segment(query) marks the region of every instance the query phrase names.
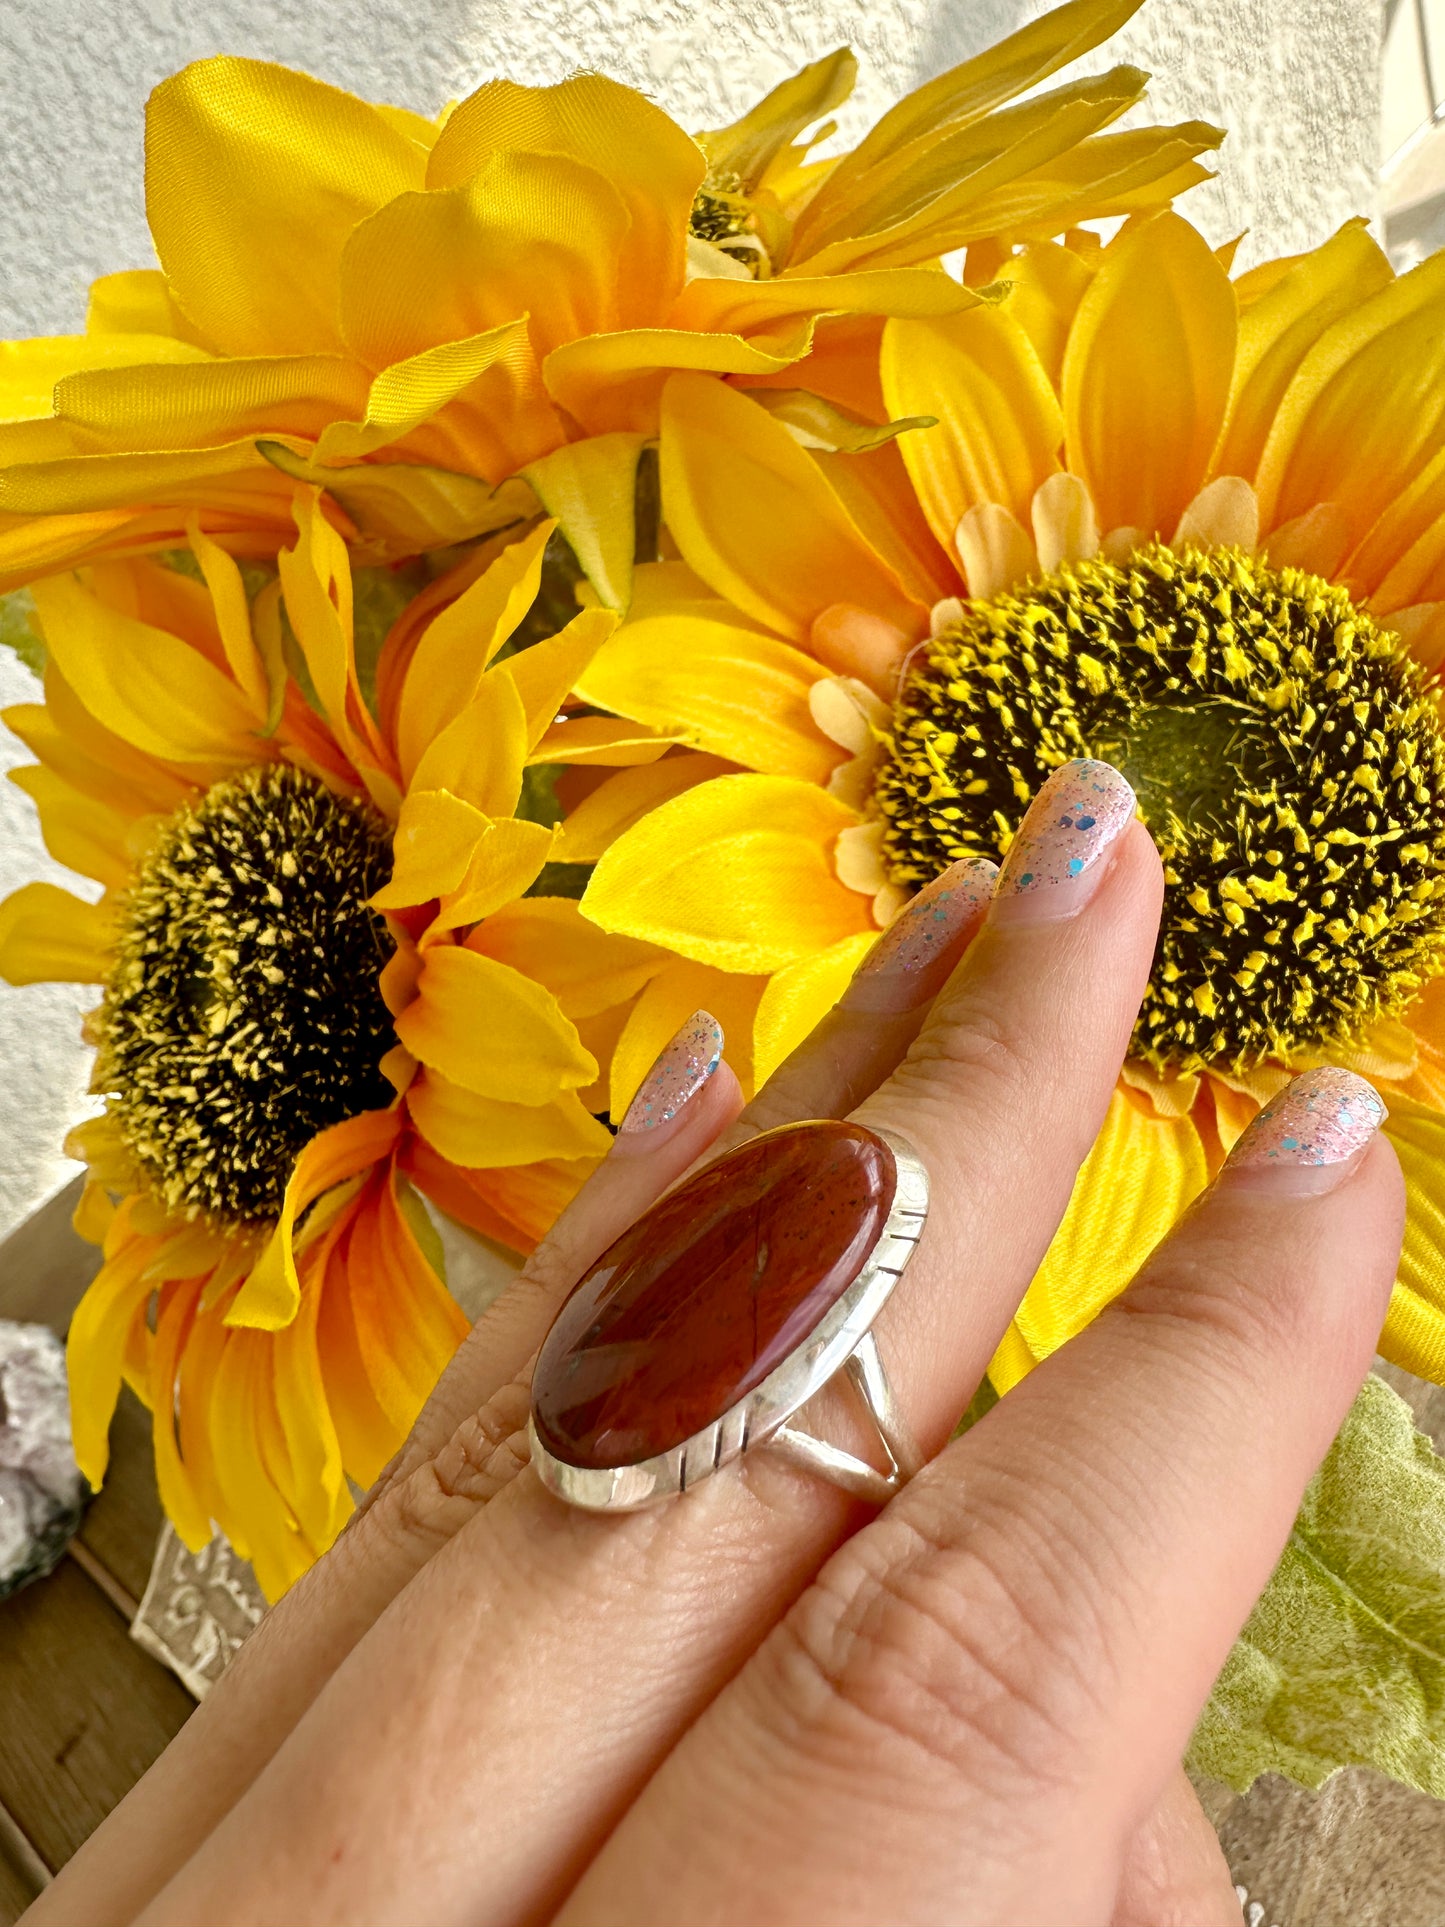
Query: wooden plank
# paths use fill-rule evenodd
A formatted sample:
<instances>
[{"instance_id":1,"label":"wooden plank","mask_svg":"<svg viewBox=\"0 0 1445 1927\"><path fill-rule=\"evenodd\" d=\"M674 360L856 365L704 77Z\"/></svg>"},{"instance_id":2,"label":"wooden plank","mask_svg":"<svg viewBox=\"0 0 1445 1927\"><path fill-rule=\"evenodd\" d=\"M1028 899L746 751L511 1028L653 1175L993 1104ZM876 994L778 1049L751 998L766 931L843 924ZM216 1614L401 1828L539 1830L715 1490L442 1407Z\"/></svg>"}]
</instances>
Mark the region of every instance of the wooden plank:
<instances>
[{"instance_id":1,"label":"wooden plank","mask_svg":"<svg viewBox=\"0 0 1445 1927\"><path fill-rule=\"evenodd\" d=\"M76 1235L70 1221L81 1192L82 1179L78 1177L39 1208L0 1244L0 1316L18 1321L45 1323L63 1334L84 1289L99 1267L101 1253Z\"/></svg>"},{"instance_id":2,"label":"wooden plank","mask_svg":"<svg viewBox=\"0 0 1445 1927\"><path fill-rule=\"evenodd\" d=\"M111 1430L111 1458L103 1487L88 1508L79 1536L82 1546L110 1573L131 1602L130 1617L144 1593L163 1517L155 1482L150 1415L128 1388L123 1388Z\"/></svg>"},{"instance_id":3,"label":"wooden plank","mask_svg":"<svg viewBox=\"0 0 1445 1927\"><path fill-rule=\"evenodd\" d=\"M31 1843L4 1807L0 1805L0 1927L11 1927L48 1882L50 1875Z\"/></svg>"},{"instance_id":4,"label":"wooden plank","mask_svg":"<svg viewBox=\"0 0 1445 1927\"><path fill-rule=\"evenodd\" d=\"M4 1745L0 1747L0 1801L52 1871L62 1865L151 1763L193 1710L193 1702L180 1683L132 1642L120 1615L73 1561L64 1560L52 1575L5 1601L0 1653L0 1707L4 1708Z\"/></svg>"}]
</instances>

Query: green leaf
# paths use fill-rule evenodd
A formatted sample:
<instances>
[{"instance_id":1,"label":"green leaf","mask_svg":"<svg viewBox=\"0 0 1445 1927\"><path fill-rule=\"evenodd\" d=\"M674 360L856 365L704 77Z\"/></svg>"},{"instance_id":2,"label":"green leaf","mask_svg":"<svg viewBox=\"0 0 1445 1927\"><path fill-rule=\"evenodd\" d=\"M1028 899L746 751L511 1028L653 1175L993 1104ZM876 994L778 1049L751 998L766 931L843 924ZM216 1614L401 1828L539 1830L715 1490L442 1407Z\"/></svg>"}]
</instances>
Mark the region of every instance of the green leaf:
<instances>
[{"instance_id":1,"label":"green leaf","mask_svg":"<svg viewBox=\"0 0 1445 1927\"><path fill-rule=\"evenodd\" d=\"M46 662L46 648L33 622L34 603L28 589L21 588L0 596L0 644L11 649L25 666L38 676L43 676Z\"/></svg>"},{"instance_id":2,"label":"green leaf","mask_svg":"<svg viewBox=\"0 0 1445 1927\"><path fill-rule=\"evenodd\" d=\"M1266 1770L1315 1788L1343 1766L1366 1765L1436 1797L1445 1797L1445 1463L1415 1428L1409 1406L1379 1378L1369 1378L1304 1500L1284 1555L1217 1682L1191 1744L1190 1766L1242 1793Z\"/></svg>"},{"instance_id":3,"label":"green leaf","mask_svg":"<svg viewBox=\"0 0 1445 1927\"><path fill-rule=\"evenodd\" d=\"M414 596L428 585L426 565L414 562L395 566L359 567L353 570L354 645L358 682L363 702L373 717L376 713L376 671L381 650L390 629Z\"/></svg>"}]
</instances>

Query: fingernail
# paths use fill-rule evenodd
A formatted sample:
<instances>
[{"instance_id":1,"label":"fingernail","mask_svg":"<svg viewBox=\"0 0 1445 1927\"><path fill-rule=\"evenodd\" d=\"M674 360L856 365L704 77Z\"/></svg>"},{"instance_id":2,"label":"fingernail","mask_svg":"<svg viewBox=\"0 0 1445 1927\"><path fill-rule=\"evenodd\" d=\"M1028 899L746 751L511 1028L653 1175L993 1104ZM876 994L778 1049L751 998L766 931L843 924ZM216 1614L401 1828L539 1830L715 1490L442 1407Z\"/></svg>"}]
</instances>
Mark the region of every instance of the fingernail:
<instances>
[{"instance_id":1,"label":"fingernail","mask_svg":"<svg viewBox=\"0 0 1445 1927\"><path fill-rule=\"evenodd\" d=\"M720 1063L724 1038L720 1024L708 1011L700 1009L687 1019L658 1056L637 1091L619 1126L619 1134L634 1134L653 1131L675 1119L686 1104L704 1087Z\"/></svg>"},{"instance_id":2,"label":"fingernail","mask_svg":"<svg viewBox=\"0 0 1445 1927\"><path fill-rule=\"evenodd\" d=\"M1230 1153L1225 1169L1229 1175L1310 1195L1330 1189L1346 1175L1359 1151L1373 1138L1388 1114L1385 1105L1372 1086L1357 1074L1326 1065L1296 1077L1257 1114Z\"/></svg>"},{"instance_id":3,"label":"fingernail","mask_svg":"<svg viewBox=\"0 0 1445 1927\"><path fill-rule=\"evenodd\" d=\"M1106 866L1103 860L1134 817L1136 798L1124 776L1107 763L1085 757L1058 767L1037 793L1009 849L995 895L994 918L1021 921L1050 921L1074 916L1090 899Z\"/></svg>"},{"instance_id":4,"label":"fingernail","mask_svg":"<svg viewBox=\"0 0 1445 1927\"><path fill-rule=\"evenodd\" d=\"M957 861L908 901L865 958L845 999L878 1012L906 1011L926 1001L938 988L955 951L957 940L972 925L980 924L992 898L998 867L984 858Z\"/></svg>"}]
</instances>

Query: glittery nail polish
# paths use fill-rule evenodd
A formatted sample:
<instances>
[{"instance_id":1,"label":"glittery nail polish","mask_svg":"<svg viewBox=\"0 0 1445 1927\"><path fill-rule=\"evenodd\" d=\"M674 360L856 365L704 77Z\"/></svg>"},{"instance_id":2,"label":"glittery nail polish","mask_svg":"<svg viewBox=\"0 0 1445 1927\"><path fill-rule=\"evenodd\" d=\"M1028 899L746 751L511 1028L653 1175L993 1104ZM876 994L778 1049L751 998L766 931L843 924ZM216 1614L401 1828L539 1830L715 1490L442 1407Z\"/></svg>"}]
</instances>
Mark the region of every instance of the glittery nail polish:
<instances>
[{"instance_id":1,"label":"glittery nail polish","mask_svg":"<svg viewBox=\"0 0 1445 1927\"><path fill-rule=\"evenodd\" d=\"M953 864L906 903L862 963L844 1001L871 1009L904 1011L924 1001L936 992L947 961L954 955L957 941L970 927L981 922L992 898L998 868L986 859L966 859Z\"/></svg>"},{"instance_id":2,"label":"glittery nail polish","mask_svg":"<svg viewBox=\"0 0 1445 1927\"><path fill-rule=\"evenodd\" d=\"M1009 849L995 896L994 918L1039 921L1072 916L1089 900L1102 872L1102 860L1134 817L1136 798L1126 779L1108 763L1085 757L1057 768L1036 795Z\"/></svg>"},{"instance_id":3,"label":"glittery nail polish","mask_svg":"<svg viewBox=\"0 0 1445 1927\"><path fill-rule=\"evenodd\" d=\"M701 1090L721 1062L724 1032L711 1013L700 1009L685 1021L654 1062L628 1108L618 1129L623 1135L648 1132L672 1121L686 1104Z\"/></svg>"},{"instance_id":4,"label":"glittery nail polish","mask_svg":"<svg viewBox=\"0 0 1445 1927\"><path fill-rule=\"evenodd\" d=\"M1305 1072L1290 1083L1259 1112L1231 1152L1226 1170L1256 1178L1271 1178L1277 1173L1311 1176L1310 1189L1324 1188L1342 1173L1341 1168L1371 1140L1387 1116L1386 1107L1372 1086L1359 1076L1340 1068L1325 1066Z\"/></svg>"}]
</instances>

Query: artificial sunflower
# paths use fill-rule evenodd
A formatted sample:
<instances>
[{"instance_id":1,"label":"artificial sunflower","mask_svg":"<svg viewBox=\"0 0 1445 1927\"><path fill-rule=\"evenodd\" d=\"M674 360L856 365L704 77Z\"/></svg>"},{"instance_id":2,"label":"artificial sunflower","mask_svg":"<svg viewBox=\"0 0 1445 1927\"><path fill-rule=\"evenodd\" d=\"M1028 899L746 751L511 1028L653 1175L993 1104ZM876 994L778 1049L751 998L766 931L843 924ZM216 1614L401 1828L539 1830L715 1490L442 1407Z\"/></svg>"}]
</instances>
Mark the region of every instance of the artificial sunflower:
<instances>
[{"instance_id":1,"label":"artificial sunflower","mask_svg":"<svg viewBox=\"0 0 1445 1927\"><path fill-rule=\"evenodd\" d=\"M615 620L595 610L510 656L504 649L535 597L549 524L500 550L495 542L415 594L376 649L357 648L348 552L311 489L294 500L293 544L251 598L237 563L195 526L180 558L116 560L38 583L33 595L46 657L44 703L9 709L4 719L40 759L15 775L36 802L50 851L102 888L96 903L35 882L0 904L0 970L12 984L59 978L103 987L89 1026L105 1114L77 1128L70 1147L90 1168L78 1221L105 1254L69 1332L71 1398L77 1459L94 1485L105 1472L109 1420L123 1377L152 1408L160 1494L185 1542L199 1548L219 1524L275 1597L331 1540L364 1487L399 1445L468 1323L444 1286L422 1197L489 1238L524 1251L542 1234L609 1143L593 1091L615 1016L663 959L648 946L602 936L567 899L535 894L558 833L528 814L539 766L665 749L556 721L566 691Z\"/></svg>"},{"instance_id":2,"label":"artificial sunflower","mask_svg":"<svg viewBox=\"0 0 1445 1927\"><path fill-rule=\"evenodd\" d=\"M1118 29L1140 0L1074 0L905 99L851 152L824 162L806 158L853 84L855 61L845 49L801 71L734 126L693 138L638 92L594 74L542 88L490 81L437 121L364 101L279 66L227 56L199 62L163 83L150 98L146 130L146 206L161 268L108 275L94 285L85 335L7 344L0 369L0 587L94 556L174 544L192 511L235 551L273 552L289 517L289 475L325 484L369 559L416 554L548 511L559 518L605 602L625 605L632 558L633 478L667 372L680 368L779 382L784 411L809 389L814 431L847 439L859 425L839 410L874 363L882 316L944 316L979 298L937 268L942 252L998 236L1056 232L1079 218L1156 207L1206 175L1195 158L1221 137L1203 124L1102 133L1141 96L1146 76L1129 66L1017 99Z\"/></svg>"},{"instance_id":3,"label":"artificial sunflower","mask_svg":"<svg viewBox=\"0 0 1445 1927\"><path fill-rule=\"evenodd\" d=\"M746 394L678 376L662 399L663 508L680 557L643 571L633 614L579 678L589 697L728 763L725 773L673 759L604 782L568 825L571 855L596 864L582 907L603 929L665 946L677 961L650 981L631 1023L639 1038L674 980L717 1010L723 983L753 1031L760 1077L818 1020L903 897L959 856L1002 855L1041 780L1064 759L1099 754L1127 772L1164 858L1167 890L1157 963L1117 1093L1058 1237L990 1372L1002 1390L1087 1321L1204 1184L1250 1119L1294 1070L1327 1059L1362 1071L1383 1093L1411 1197L1404 1259L1381 1349L1414 1372L1445 1381L1445 735L1437 671L1445 654L1445 254L1399 277L1358 222L1315 250L1234 279L1191 225L1168 213L1128 224L1111 243L1036 244L1007 263L1008 301L935 322L889 322L879 372L888 413L937 419L874 455L809 453ZM623 1049L612 1072L618 1102L641 1072L640 1052Z\"/></svg>"}]
</instances>

